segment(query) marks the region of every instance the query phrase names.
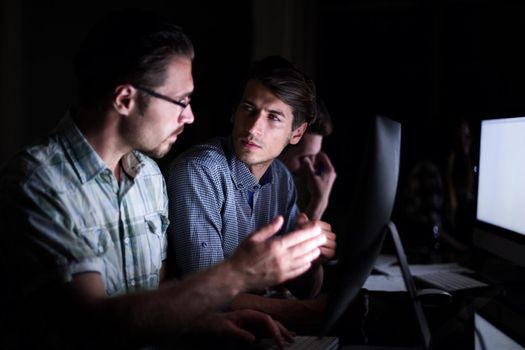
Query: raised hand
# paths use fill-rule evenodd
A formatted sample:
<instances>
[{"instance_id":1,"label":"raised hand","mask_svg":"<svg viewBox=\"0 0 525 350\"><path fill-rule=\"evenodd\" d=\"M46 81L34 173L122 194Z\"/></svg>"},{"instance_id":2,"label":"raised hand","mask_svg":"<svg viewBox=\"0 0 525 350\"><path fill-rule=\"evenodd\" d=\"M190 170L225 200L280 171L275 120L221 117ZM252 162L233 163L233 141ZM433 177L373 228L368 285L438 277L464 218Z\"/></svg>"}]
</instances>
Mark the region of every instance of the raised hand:
<instances>
[{"instance_id":1,"label":"raised hand","mask_svg":"<svg viewBox=\"0 0 525 350\"><path fill-rule=\"evenodd\" d=\"M326 235L322 233L322 226L316 222L306 223L299 229L279 237L273 237L283 225L283 218L279 216L269 224L258 230L241 243L234 254L228 261L241 273L246 289L260 289L279 284L299 276L308 270L321 253L321 248L326 242Z\"/></svg>"},{"instance_id":2,"label":"raised hand","mask_svg":"<svg viewBox=\"0 0 525 350\"><path fill-rule=\"evenodd\" d=\"M327 155L322 151L314 155L301 158L303 172L307 179L307 184L310 195L310 201L306 210L310 218L316 220L321 219L322 216L327 207L330 194L337 175L335 169Z\"/></svg>"},{"instance_id":3,"label":"raised hand","mask_svg":"<svg viewBox=\"0 0 525 350\"><path fill-rule=\"evenodd\" d=\"M326 236L326 242L320 247L321 253L319 257L315 262L322 264L330 260L335 256L336 248L336 233L332 232L332 228L330 224L326 222L318 220L315 220L315 223L322 229L322 234ZM305 213L301 213L298 218L297 223L297 227L302 227L311 221Z\"/></svg>"}]
</instances>

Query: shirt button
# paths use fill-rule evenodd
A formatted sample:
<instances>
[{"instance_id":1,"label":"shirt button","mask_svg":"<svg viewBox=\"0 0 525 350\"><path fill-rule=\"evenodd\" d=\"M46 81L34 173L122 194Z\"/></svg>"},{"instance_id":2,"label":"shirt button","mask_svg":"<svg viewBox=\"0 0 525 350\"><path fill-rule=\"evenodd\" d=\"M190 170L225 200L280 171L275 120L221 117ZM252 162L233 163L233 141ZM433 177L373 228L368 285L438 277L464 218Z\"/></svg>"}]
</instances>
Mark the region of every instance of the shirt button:
<instances>
[{"instance_id":1,"label":"shirt button","mask_svg":"<svg viewBox=\"0 0 525 350\"><path fill-rule=\"evenodd\" d=\"M130 283L131 286L135 286L135 280L131 280Z\"/></svg>"},{"instance_id":2,"label":"shirt button","mask_svg":"<svg viewBox=\"0 0 525 350\"><path fill-rule=\"evenodd\" d=\"M124 240L124 243L127 245L129 245L130 240L129 239L127 236Z\"/></svg>"},{"instance_id":3,"label":"shirt button","mask_svg":"<svg viewBox=\"0 0 525 350\"><path fill-rule=\"evenodd\" d=\"M111 182L111 175L107 172L102 172L104 173L100 173L102 174L100 175L103 181L109 183Z\"/></svg>"},{"instance_id":4,"label":"shirt button","mask_svg":"<svg viewBox=\"0 0 525 350\"><path fill-rule=\"evenodd\" d=\"M201 242L201 246L204 248L208 247L207 246L207 243L205 242Z\"/></svg>"}]
</instances>

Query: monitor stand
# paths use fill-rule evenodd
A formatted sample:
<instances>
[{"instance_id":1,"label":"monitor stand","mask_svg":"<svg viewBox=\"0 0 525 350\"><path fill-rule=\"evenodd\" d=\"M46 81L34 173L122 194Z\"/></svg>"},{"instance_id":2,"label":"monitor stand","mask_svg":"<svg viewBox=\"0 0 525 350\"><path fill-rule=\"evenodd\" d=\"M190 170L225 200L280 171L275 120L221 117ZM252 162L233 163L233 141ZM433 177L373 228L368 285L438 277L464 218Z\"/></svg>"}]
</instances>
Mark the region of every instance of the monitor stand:
<instances>
[{"instance_id":1,"label":"monitor stand","mask_svg":"<svg viewBox=\"0 0 525 350\"><path fill-rule=\"evenodd\" d=\"M407 257L399 236L398 230L392 221L385 228L387 232L392 238L405 286L410 298L410 302L415 313L416 321L418 325L422 341L421 345L416 347L384 346L362 345L347 345L342 347L343 350L384 350L419 349L428 350L432 348L432 342L430 329L425 315L423 311L422 304L433 303L448 303L451 299L451 295L443 290L437 289L417 289L409 268Z\"/></svg>"}]
</instances>

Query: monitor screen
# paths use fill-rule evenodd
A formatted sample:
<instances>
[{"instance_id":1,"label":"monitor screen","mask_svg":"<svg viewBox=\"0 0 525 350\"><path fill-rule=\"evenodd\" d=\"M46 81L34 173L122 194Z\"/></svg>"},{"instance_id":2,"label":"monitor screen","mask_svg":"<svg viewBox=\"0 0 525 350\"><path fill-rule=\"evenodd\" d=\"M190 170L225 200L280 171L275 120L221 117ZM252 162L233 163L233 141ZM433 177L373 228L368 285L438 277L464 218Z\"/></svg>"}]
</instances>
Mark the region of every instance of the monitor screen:
<instances>
[{"instance_id":1,"label":"monitor screen","mask_svg":"<svg viewBox=\"0 0 525 350\"><path fill-rule=\"evenodd\" d=\"M476 214L477 224L473 234L473 242L477 246L509 261L525 266L525 117L491 119L481 120L480 135Z\"/></svg>"},{"instance_id":2,"label":"monitor screen","mask_svg":"<svg viewBox=\"0 0 525 350\"><path fill-rule=\"evenodd\" d=\"M479 172L477 211L477 219L484 222L494 225L525 235L525 117L513 118L486 120L481 122Z\"/></svg>"},{"instance_id":3,"label":"monitor screen","mask_svg":"<svg viewBox=\"0 0 525 350\"><path fill-rule=\"evenodd\" d=\"M358 173L356 179L356 190L350 197L347 219L347 227L342 237L338 237L338 253L339 259L336 271L337 279L328 294L326 314L322 329L322 334L327 334L357 295L370 274L381 249L387 226L390 221L396 194L399 172L401 140L401 125L397 122L387 118L378 116L373 118L368 126L367 130L358 130L365 135L363 147L356 150L361 156L359 162L352 166Z\"/></svg>"}]
</instances>

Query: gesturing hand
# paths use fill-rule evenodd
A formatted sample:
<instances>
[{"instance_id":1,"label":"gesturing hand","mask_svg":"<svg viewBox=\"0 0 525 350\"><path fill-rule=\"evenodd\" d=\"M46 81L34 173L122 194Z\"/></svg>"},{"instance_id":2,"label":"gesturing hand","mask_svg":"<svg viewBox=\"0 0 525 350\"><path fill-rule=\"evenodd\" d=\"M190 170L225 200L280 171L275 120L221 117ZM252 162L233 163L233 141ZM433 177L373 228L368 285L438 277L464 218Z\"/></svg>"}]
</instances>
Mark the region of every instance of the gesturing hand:
<instances>
[{"instance_id":1,"label":"gesturing hand","mask_svg":"<svg viewBox=\"0 0 525 350\"><path fill-rule=\"evenodd\" d=\"M279 216L269 224L256 231L241 243L230 260L236 270L241 273L246 289L260 289L285 282L302 274L310 268L313 261L318 258L321 252L321 248L326 242L326 235L322 233L321 225L316 222L310 222L303 225L299 229L280 237L273 237L283 224L283 218Z\"/></svg>"},{"instance_id":2,"label":"gesturing hand","mask_svg":"<svg viewBox=\"0 0 525 350\"><path fill-rule=\"evenodd\" d=\"M322 229L322 234L326 236L326 241L320 248L320 255L316 262L322 264L330 260L335 256L336 248L336 234L332 230L330 223L318 220L314 222ZM297 227L302 227L310 222L306 214L301 213L298 218L297 223Z\"/></svg>"}]
</instances>

